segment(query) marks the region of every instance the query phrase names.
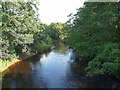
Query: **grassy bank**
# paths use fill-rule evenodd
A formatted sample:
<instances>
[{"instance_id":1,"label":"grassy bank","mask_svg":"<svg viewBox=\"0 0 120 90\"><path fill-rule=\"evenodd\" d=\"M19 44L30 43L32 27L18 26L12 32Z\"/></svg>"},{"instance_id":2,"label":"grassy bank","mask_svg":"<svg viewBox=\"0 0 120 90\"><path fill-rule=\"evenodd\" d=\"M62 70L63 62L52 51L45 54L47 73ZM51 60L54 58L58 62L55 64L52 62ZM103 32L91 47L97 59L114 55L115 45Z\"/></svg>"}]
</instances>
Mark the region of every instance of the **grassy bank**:
<instances>
[{"instance_id":1,"label":"grassy bank","mask_svg":"<svg viewBox=\"0 0 120 90\"><path fill-rule=\"evenodd\" d=\"M21 61L21 60L25 60L35 55L35 53L32 53L28 55L26 54L25 54L18 58L12 58L9 60L4 60L0 59L0 77L5 76L3 75L9 71L9 67L10 67L14 64Z\"/></svg>"},{"instance_id":2,"label":"grassy bank","mask_svg":"<svg viewBox=\"0 0 120 90\"><path fill-rule=\"evenodd\" d=\"M6 60L4 61L0 59L0 76L2 76L3 72L9 68L7 67L9 67L17 62L21 61L20 60L16 58L14 58L10 60Z\"/></svg>"}]
</instances>

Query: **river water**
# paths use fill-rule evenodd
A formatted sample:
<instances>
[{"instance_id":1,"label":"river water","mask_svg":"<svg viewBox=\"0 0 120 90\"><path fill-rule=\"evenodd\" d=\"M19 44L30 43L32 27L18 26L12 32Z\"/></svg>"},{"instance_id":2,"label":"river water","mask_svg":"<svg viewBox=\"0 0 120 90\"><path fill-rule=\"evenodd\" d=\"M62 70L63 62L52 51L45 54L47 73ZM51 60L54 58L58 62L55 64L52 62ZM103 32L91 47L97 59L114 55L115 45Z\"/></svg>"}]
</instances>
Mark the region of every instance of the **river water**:
<instances>
[{"instance_id":1,"label":"river water","mask_svg":"<svg viewBox=\"0 0 120 90\"><path fill-rule=\"evenodd\" d=\"M16 64L11 66L9 69L10 71L3 77L2 86L4 88L96 88L100 85L95 82L95 80L90 79L86 79L84 76L84 71L80 65L78 67L75 63L74 55L73 50L68 48L68 46L67 46L62 43L60 43L56 48L47 53L41 54L43 55L39 54L32 57L25 61L22 61ZM117 84L117 88L119 82L116 80L110 79L102 86L101 84L101 87L109 87L112 85L113 85L115 88ZM114 82L113 83L112 83L108 83L110 81ZM97 80L100 82L101 82L101 80Z\"/></svg>"}]
</instances>

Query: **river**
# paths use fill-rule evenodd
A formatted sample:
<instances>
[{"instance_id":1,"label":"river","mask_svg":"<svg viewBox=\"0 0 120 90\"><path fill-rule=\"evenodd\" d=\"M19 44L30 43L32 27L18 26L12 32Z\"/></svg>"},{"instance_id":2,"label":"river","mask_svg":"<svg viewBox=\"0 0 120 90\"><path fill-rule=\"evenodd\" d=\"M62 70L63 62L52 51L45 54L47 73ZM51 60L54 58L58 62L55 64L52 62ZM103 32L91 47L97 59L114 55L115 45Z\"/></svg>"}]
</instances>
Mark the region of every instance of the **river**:
<instances>
[{"instance_id":1,"label":"river","mask_svg":"<svg viewBox=\"0 0 120 90\"><path fill-rule=\"evenodd\" d=\"M114 87L118 87L119 82L115 79L108 78L103 85L98 83L103 81L101 79L95 80L90 78L86 78L84 69L82 69L82 66L76 64L75 61L73 50L68 48L68 46L67 46L62 43L60 43L57 47L49 52L42 54L38 54L32 57L25 61L22 61L10 67L10 71L3 77L2 86L2 88L91 88L104 87L109 88Z\"/></svg>"}]
</instances>

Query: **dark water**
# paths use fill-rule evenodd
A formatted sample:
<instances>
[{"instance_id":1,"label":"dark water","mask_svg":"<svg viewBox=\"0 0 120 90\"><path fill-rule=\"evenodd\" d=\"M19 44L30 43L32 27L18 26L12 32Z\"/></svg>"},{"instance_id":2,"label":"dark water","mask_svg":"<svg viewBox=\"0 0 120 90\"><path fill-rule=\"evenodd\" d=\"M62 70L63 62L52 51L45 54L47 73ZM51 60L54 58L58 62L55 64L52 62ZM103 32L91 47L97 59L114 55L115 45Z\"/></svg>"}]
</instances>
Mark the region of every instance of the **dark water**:
<instances>
[{"instance_id":1,"label":"dark water","mask_svg":"<svg viewBox=\"0 0 120 90\"><path fill-rule=\"evenodd\" d=\"M108 78L105 82L107 82L106 84L102 84L98 83L101 82L101 79L96 79L86 78L84 74L85 74L84 69L81 68L85 66L75 64L74 58L74 54L72 49L70 49L65 45L61 43L55 49L45 54L35 56L26 61L22 61L14 65L9 68L10 71L3 77L2 86L4 88L90 88L105 87L107 88L116 87L118 88L119 83L120 82L115 79Z\"/></svg>"}]
</instances>

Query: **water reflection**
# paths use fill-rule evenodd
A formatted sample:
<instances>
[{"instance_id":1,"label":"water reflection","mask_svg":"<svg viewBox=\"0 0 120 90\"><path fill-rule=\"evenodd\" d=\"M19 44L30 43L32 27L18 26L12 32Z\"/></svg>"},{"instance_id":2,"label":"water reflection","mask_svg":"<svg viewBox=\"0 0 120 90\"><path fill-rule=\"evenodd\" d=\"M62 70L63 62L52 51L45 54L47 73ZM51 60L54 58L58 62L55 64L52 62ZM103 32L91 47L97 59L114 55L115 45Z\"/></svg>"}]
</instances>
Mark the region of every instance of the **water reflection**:
<instances>
[{"instance_id":1,"label":"water reflection","mask_svg":"<svg viewBox=\"0 0 120 90\"><path fill-rule=\"evenodd\" d=\"M41 65L38 70L41 71L41 76L44 80L44 82L47 82L47 87L50 88L60 88L64 87L63 88L65 87L65 83L67 72L69 71L70 67L69 68L69 63L68 61L70 60L69 55L70 52L69 52L65 54L61 54L56 52L57 51L53 51L48 55L48 58L47 56L46 58L44 54L40 60L41 64Z\"/></svg>"},{"instance_id":2,"label":"water reflection","mask_svg":"<svg viewBox=\"0 0 120 90\"><path fill-rule=\"evenodd\" d=\"M3 86L5 89L5 87L24 88L28 87L33 88L40 88L44 87L51 88L65 88L66 86L67 76L69 72L70 74L71 69L70 68L70 57L72 53L72 50L68 50L68 47L61 43L59 44L61 45L56 46L56 48L50 52L46 54L41 55L37 55L33 57L26 61L22 61L16 64L11 67L10 68L10 72L8 72L12 74L7 74L4 78L6 79L3 79Z\"/></svg>"},{"instance_id":3,"label":"water reflection","mask_svg":"<svg viewBox=\"0 0 120 90\"><path fill-rule=\"evenodd\" d=\"M74 54L72 49L68 49L68 47L61 43L57 47L48 53L41 55L39 55L39 54L32 57L26 61L22 61L10 67L9 70L10 72L4 76L2 84L3 89L4 88L68 88L66 87L73 88L89 88L93 87L95 88L96 86L99 87L104 87L107 85L104 79L103 79L105 83L103 86L100 86L101 80L94 79L90 79L83 77L85 75L84 70L86 63L85 65L84 61L79 63L78 62L76 63L74 62L75 58ZM113 80L109 81L108 79L108 83L113 82L112 84L109 84L109 88L110 87L114 84ZM100 82L96 85L96 82L98 81Z\"/></svg>"},{"instance_id":4,"label":"water reflection","mask_svg":"<svg viewBox=\"0 0 120 90\"><path fill-rule=\"evenodd\" d=\"M9 66L10 73L24 73L22 74L30 73L32 70L29 63L25 61L21 61L19 62L18 62L10 67Z\"/></svg>"},{"instance_id":5,"label":"water reflection","mask_svg":"<svg viewBox=\"0 0 120 90\"><path fill-rule=\"evenodd\" d=\"M3 88L17 88L15 87L20 88L22 87L25 88L32 86L32 80L30 74L32 71L32 70L29 63L25 61L21 61L15 64L10 67L9 66L9 71L7 75L5 75L5 77L3 79L3 84L2 82L3 86L2 84Z\"/></svg>"},{"instance_id":6,"label":"water reflection","mask_svg":"<svg viewBox=\"0 0 120 90\"><path fill-rule=\"evenodd\" d=\"M59 42L61 43L56 44L56 49L55 47L54 52L62 54L65 54L68 50L68 46L63 44L64 43Z\"/></svg>"}]
</instances>

